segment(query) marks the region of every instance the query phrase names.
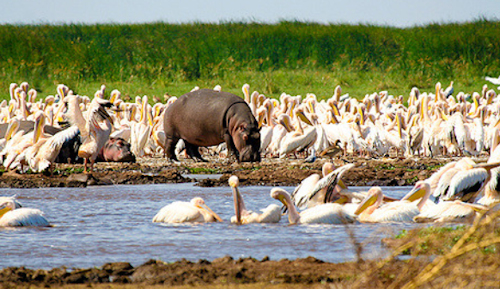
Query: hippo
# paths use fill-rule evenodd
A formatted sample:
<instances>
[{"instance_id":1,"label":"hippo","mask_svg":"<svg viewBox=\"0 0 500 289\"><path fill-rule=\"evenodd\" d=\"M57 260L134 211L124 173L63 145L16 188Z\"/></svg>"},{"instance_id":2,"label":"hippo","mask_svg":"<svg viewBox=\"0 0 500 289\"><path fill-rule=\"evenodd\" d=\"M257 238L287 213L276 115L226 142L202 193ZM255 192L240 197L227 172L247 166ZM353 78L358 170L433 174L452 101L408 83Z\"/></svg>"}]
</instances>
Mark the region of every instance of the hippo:
<instances>
[{"instance_id":1,"label":"hippo","mask_svg":"<svg viewBox=\"0 0 500 289\"><path fill-rule=\"evenodd\" d=\"M105 144L99 153L97 157L97 161L112 162L129 162L133 163L137 160L135 156L131 150L131 144L126 141L122 138L117 138L111 137Z\"/></svg>"},{"instance_id":2,"label":"hippo","mask_svg":"<svg viewBox=\"0 0 500 289\"><path fill-rule=\"evenodd\" d=\"M121 138L110 138L101 150L96 160L98 162L135 162L137 157L131 152L130 145L128 142ZM54 162L55 163L71 163L69 164L83 163L83 158L78 156L78 151L82 143L79 130L71 129L75 132L67 137L67 138L62 145L60 150ZM53 135L63 130L62 128L47 126L47 125L43 128L45 133Z\"/></svg>"},{"instance_id":3,"label":"hippo","mask_svg":"<svg viewBox=\"0 0 500 289\"><path fill-rule=\"evenodd\" d=\"M225 141L228 149L228 157L235 158L240 162L260 162L260 134L257 122L249 106L241 97L227 92L217 91L210 89L200 89L181 96L167 108L164 118L164 124L166 140L165 147L167 159L178 161L175 152L175 146L180 139L184 140L187 154L192 158L199 161L205 161L199 152L198 148L204 146L215 146Z\"/></svg>"}]
</instances>

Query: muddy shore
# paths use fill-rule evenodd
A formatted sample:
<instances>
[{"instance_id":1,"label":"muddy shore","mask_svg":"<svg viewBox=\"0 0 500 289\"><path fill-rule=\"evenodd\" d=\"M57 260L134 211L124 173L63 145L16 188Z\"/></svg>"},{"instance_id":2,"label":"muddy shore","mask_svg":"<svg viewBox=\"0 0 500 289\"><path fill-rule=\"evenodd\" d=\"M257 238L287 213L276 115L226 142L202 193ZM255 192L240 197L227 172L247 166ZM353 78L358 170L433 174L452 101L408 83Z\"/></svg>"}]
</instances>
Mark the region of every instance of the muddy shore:
<instances>
[{"instance_id":1,"label":"muddy shore","mask_svg":"<svg viewBox=\"0 0 500 289\"><path fill-rule=\"evenodd\" d=\"M331 161L338 167L352 162L356 165L344 178L346 184L352 186L401 186L412 185L419 180L426 179L443 165L451 161L451 158L421 158L401 159L393 158L369 159L348 157L339 159L319 159L312 163L308 163L301 159L266 159L258 163L233 163L213 158L208 162L195 162L191 160L182 160L181 164L174 164L160 157L139 159L137 163L96 163L92 174L83 174L83 165L57 164L56 169L53 174L20 174L13 171L3 172L0 176L0 187L23 188L52 187L83 187L91 185L136 184L196 182L200 186L222 186L227 185L227 180L232 173L240 177L240 185L268 185L272 186L297 185L305 178L314 173L321 173L321 166L327 161ZM219 174L223 176L197 180L192 174ZM479 159L475 161L486 161L486 159Z\"/></svg>"}]
</instances>

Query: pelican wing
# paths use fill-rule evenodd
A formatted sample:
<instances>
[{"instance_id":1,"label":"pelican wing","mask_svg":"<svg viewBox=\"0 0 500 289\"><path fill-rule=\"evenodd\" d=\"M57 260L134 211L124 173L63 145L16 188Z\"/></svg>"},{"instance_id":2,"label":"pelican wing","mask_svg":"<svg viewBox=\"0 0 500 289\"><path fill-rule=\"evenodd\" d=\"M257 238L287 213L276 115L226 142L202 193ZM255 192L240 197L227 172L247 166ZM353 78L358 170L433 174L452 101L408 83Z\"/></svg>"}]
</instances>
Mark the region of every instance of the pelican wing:
<instances>
[{"instance_id":1,"label":"pelican wing","mask_svg":"<svg viewBox=\"0 0 500 289\"><path fill-rule=\"evenodd\" d=\"M326 176L319 180L316 186L312 192L311 192L309 197L309 201L314 199L318 192L319 192L325 188L327 188L324 198L323 203L327 200L331 200L334 193L334 189L337 184L339 180L345 172L354 167L354 164L347 164L335 170Z\"/></svg>"},{"instance_id":2,"label":"pelican wing","mask_svg":"<svg viewBox=\"0 0 500 289\"><path fill-rule=\"evenodd\" d=\"M279 206L275 204L272 204L262 210L261 209L262 213L259 217L259 223L277 223L280 221L281 217L281 211Z\"/></svg>"},{"instance_id":3,"label":"pelican wing","mask_svg":"<svg viewBox=\"0 0 500 289\"><path fill-rule=\"evenodd\" d=\"M204 222L204 219L198 208L187 202L175 202L162 208L153 218L153 222L175 223L194 222Z\"/></svg>"},{"instance_id":4,"label":"pelican wing","mask_svg":"<svg viewBox=\"0 0 500 289\"><path fill-rule=\"evenodd\" d=\"M489 173L485 169L481 168L477 168L469 170L463 171L458 172L453 178L450 183L450 186L446 195L442 200L452 200L459 199L466 202L468 201L473 202L480 190L484 185L486 180L488 179Z\"/></svg>"},{"instance_id":5,"label":"pelican wing","mask_svg":"<svg viewBox=\"0 0 500 289\"><path fill-rule=\"evenodd\" d=\"M464 221L464 219L475 216L475 211L471 208L458 202L453 201L443 201L430 207L422 212L414 218L414 222L443 222Z\"/></svg>"},{"instance_id":6,"label":"pelican wing","mask_svg":"<svg viewBox=\"0 0 500 289\"><path fill-rule=\"evenodd\" d=\"M304 223L327 224L340 224L351 223L355 220L349 215L344 212L342 205L334 203L329 203L316 206L308 209L300 213L300 223Z\"/></svg>"},{"instance_id":7,"label":"pelican wing","mask_svg":"<svg viewBox=\"0 0 500 289\"><path fill-rule=\"evenodd\" d=\"M48 167L54 162L58 155L63 145L68 141L72 139L77 136L79 132L79 128L76 126L72 126L64 130L58 132L51 137L41 146L36 155L34 163L30 164L30 167L34 170L40 172L44 170Z\"/></svg>"},{"instance_id":8,"label":"pelican wing","mask_svg":"<svg viewBox=\"0 0 500 289\"><path fill-rule=\"evenodd\" d=\"M292 199L297 207L297 208L301 209L305 208L309 199L309 197L314 188L317 184L321 177L317 174L313 174L302 181L300 185L296 187L296 188L292 194Z\"/></svg>"},{"instance_id":9,"label":"pelican wing","mask_svg":"<svg viewBox=\"0 0 500 289\"><path fill-rule=\"evenodd\" d=\"M24 208L20 208L8 212L3 215L0 220L0 227L3 226L43 226L45 227L50 225L46 218L44 217L42 212L38 209Z\"/></svg>"},{"instance_id":10,"label":"pelican wing","mask_svg":"<svg viewBox=\"0 0 500 289\"><path fill-rule=\"evenodd\" d=\"M383 205L377 209L369 216L369 220L365 220L363 221L374 222L413 222L413 218L419 214L420 212L415 204L405 201L397 201L395 202L387 203Z\"/></svg>"}]
</instances>

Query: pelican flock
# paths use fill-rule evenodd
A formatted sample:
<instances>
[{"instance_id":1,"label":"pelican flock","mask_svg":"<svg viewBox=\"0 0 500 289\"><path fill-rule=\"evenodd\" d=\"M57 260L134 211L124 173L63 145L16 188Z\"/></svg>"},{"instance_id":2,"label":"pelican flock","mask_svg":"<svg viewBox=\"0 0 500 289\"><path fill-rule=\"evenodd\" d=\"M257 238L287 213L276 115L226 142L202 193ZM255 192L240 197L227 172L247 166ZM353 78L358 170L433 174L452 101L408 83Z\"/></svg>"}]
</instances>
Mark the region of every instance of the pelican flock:
<instances>
[{"instance_id":1,"label":"pelican flock","mask_svg":"<svg viewBox=\"0 0 500 289\"><path fill-rule=\"evenodd\" d=\"M500 145L500 99L495 91L484 84L480 92L454 94L453 81L446 89L438 82L432 92L422 92L414 86L406 96L394 96L385 91L368 94L359 99L343 94L340 85L335 88L332 96L319 98L311 92L303 96L283 93L276 99L255 91L251 93L248 83L242 86L243 99L247 102L259 125L261 136L261 154L264 158L299 159L312 161L320 157L336 158L349 155L367 157L423 157L452 156L460 158L444 166L428 179L417 183L408 196L400 200L389 199L377 186L364 193L351 192L343 182L341 177L355 165L349 164L336 168L330 163L325 164L322 175L310 175L292 194L280 188L273 188L270 195L284 206L283 210L275 203L260 213L247 210L238 187L240 182L235 175L228 181L233 191L235 216L232 221L239 224L252 223L279 222L283 212L287 212L289 223L321 223L340 224L352 222L400 222L445 221L470 217L500 202ZM75 157L84 159L84 171L92 172L97 156L111 137L119 137L130 144L131 149L137 157L165 156L165 136L163 120L168 107L178 98L166 95L163 101L158 97L138 96L131 98L114 89L108 96L106 86L102 85L92 97L77 95L64 84L57 85L54 95L39 98L36 90L24 82L20 84L12 83L9 88L10 99L0 102L0 158L5 169L20 172L41 172L52 169L63 146L78 135L81 142ZM153 222L206 222L223 221L220 217L206 206L201 198L195 198L189 202L175 202L166 206L153 218ZM0 208L2 225L12 216L26 210L16 209L14 202L5 201ZM224 144L202 149L202 153L221 157L228 156ZM473 159L481 156L489 156L487 163L478 163ZM29 218L42 218L38 211L31 210ZM176 153L181 154L183 146L180 141ZM223 87L217 86L214 90L221 91ZM486 79L496 84L497 79Z\"/></svg>"},{"instance_id":2,"label":"pelican flock","mask_svg":"<svg viewBox=\"0 0 500 289\"><path fill-rule=\"evenodd\" d=\"M250 86L246 83L242 88L243 95L260 126L261 136L261 155L268 158L303 158L321 156L344 156L348 155L378 157L394 156L405 157L467 156L471 157L492 154L500 141L498 131L500 124L500 100L495 90L484 85L481 91L468 94L461 92L454 95L453 82L445 89L437 82L434 92L422 92L416 87L412 88L407 97L391 95L386 91L369 94L358 100L346 94L342 95L340 86L335 87L333 96L319 99L315 94L309 93L305 96L282 93L279 98L268 97L256 91L250 94ZM63 84L57 86L55 95L48 95L43 100L27 82L19 84L13 83L9 87L10 99L0 102L0 124L5 124L5 132L0 134L0 153L4 167L24 172L28 169L37 172L50 168L62 144L73 136L77 127L82 143L78 155L85 160L85 168L91 170L99 150L110 137L120 137L129 143L136 157L164 155L165 137L163 121L166 108L176 100L176 96L168 96L163 103L158 97L138 96L132 101L126 101L121 92L115 89L107 96L104 84L97 90L93 97L75 95L70 88ZM224 156L224 145L203 148L203 153ZM59 130L73 129L55 139L46 127L53 127ZM32 146L44 149L37 157Z\"/></svg>"}]
</instances>

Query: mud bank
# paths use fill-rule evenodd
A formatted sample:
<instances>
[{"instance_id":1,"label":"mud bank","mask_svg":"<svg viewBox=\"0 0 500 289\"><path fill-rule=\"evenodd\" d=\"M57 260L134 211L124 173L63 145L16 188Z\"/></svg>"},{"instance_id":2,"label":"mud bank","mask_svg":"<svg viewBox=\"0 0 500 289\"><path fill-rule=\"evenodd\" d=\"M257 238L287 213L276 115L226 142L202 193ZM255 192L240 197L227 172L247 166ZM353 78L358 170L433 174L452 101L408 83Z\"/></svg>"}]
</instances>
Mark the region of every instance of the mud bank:
<instances>
[{"instance_id":1,"label":"mud bank","mask_svg":"<svg viewBox=\"0 0 500 289\"><path fill-rule=\"evenodd\" d=\"M249 185L293 186L298 184L305 178L314 173L321 173L321 167L327 161L332 161L337 167L349 163L354 163L355 167L344 177L344 181L351 186L397 186L412 185L419 180L426 179L443 165L453 160L449 158L439 159L435 158L393 159L389 158L379 159L349 158L336 159L334 160L320 159L312 163L308 163L303 160L289 159L266 159L258 163L232 163L218 159L212 159L208 162L195 162L191 160L184 160L179 164L174 164L162 158L141 158L135 164L123 163L96 163L93 174L84 174L82 165L58 164L53 174L33 174L29 173L21 174L12 171L1 173L0 178L0 187L23 188L52 187L83 187L91 185L140 184L197 182L199 186L220 186L227 185L227 180L232 173L238 176L242 186ZM221 178L198 179L189 176L192 174L222 174Z\"/></svg>"}]
</instances>

